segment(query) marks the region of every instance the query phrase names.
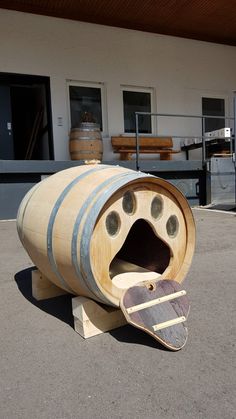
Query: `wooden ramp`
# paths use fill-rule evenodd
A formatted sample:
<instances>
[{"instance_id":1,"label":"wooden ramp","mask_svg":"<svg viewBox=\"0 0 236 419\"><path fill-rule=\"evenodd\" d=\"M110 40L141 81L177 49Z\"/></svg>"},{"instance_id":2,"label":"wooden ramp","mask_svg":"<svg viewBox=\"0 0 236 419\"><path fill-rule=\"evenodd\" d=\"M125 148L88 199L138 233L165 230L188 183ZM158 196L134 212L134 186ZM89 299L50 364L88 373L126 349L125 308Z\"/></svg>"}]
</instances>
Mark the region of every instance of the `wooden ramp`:
<instances>
[{"instance_id":1,"label":"wooden ramp","mask_svg":"<svg viewBox=\"0 0 236 419\"><path fill-rule=\"evenodd\" d=\"M187 319L190 307L186 294L186 291L181 289L180 285L176 282L172 280L160 280L156 282L144 282L137 284L125 291L121 300L121 308L128 323L148 333L167 348L175 351L181 349L186 343L188 334L186 325L185 323Z\"/></svg>"}]
</instances>

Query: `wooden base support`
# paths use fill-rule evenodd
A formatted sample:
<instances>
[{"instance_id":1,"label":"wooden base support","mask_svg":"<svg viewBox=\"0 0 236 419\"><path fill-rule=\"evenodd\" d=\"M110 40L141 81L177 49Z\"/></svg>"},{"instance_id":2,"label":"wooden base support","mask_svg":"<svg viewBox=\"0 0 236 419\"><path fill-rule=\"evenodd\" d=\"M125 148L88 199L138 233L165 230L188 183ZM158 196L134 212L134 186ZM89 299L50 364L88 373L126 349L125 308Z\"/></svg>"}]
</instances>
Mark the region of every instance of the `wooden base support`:
<instances>
[{"instance_id":1,"label":"wooden base support","mask_svg":"<svg viewBox=\"0 0 236 419\"><path fill-rule=\"evenodd\" d=\"M125 325L127 322L121 310L113 307L102 305L86 297L79 296L72 298L72 310L74 318L74 330L84 338L88 338ZM32 296L38 301L56 297L59 296L68 294L66 291L58 287L48 280L38 269L32 271Z\"/></svg>"},{"instance_id":2,"label":"wooden base support","mask_svg":"<svg viewBox=\"0 0 236 419\"><path fill-rule=\"evenodd\" d=\"M128 324L121 310L116 308L102 305L88 298L83 297L79 296L79 297L72 298L72 307L74 319L74 327L76 332L80 334L84 338L88 338L105 332L119 327Z\"/></svg>"},{"instance_id":3,"label":"wooden base support","mask_svg":"<svg viewBox=\"0 0 236 419\"><path fill-rule=\"evenodd\" d=\"M50 281L37 269L33 270L31 275L32 279L32 294L34 298L38 301L55 297L68 294L66 291L60 288L55 285Z\"/></svg>"}]
</instances>

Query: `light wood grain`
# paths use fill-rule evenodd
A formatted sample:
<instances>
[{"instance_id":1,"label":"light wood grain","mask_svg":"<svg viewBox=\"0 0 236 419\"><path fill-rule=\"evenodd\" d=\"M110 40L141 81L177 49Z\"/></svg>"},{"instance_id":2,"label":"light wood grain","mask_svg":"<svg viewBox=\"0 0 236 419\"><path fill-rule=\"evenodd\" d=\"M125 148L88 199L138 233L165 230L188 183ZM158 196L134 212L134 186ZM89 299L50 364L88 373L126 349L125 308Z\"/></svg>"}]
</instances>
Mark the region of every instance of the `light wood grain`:
<instances>
[{"instance_id":1,"label":"light wood grain","mask_svg":"<svg viewBox=\"0 0 236 419\"><path fill-rule=\"evenodd\" d=\"M153 306L164 302L169 301L187 294L185 290L181 290L181 291L167 295L164 296L150 301L127 308L127 312L128 314L136 312Z\"/></svg>"},{"instance_id":2,"label":"light wood grain","mask_svg":"<svg viewBox=\"0 0 236 419\"><path fill-rule=\"evenodd\" d=\"M55 285L50 281L38 270L33 270L31 274L32 282L32 294L34 298L38 301L48 299L67 294L68 293L61 288L60 288Z\"/></svg>"},{"instance_id":3,"label":"light wood grain","mask_svg":"<svg viewBox=\"0 0 236 419\"><path fill-rule=\"evenodd\" d=\"M153 326L153 330L156 331L161 330L168 327L181 323L185 322L187 317L183 316L165 322L154 325Z\"/></svg>"},{"instance_id":4,"label":"light wood grain","mask_svg":"<svg viewBox=\"0 0 236 419\"><path fill-rule=\"evenodd\" d=\"M83 297L76 297L72 299L72 308L74 319L74 327L76 332L80 334L83 338L87 338L92 337L127 324L124 316L121 310L114 308L106 306L102 306L94 301L90 299Z\"/></svg>"},{"instance_id":5,"label":"light wood grain","mask_svg":"<svg viewBox=\"0 0 236 419\"><path fill-rule=\"evenodd\" d=\"M139 136L139 143L140 147L149 148L172 148L173 146L173 141L171 137L145 137ZM112 136L111 139L112 146L115 148L119 148L119 149L123 147L125 148L129 147L131 148L135 148L136 144L136 139L133 135L133 137L125 136Z\"/></svg>"},{"instance_id":6,"label":"light wood grain","mask_svg":"<svg viewBox=\"0 0 236 419\"><path fill-rule=\"evenodd\" d=\"M76 129L72 129L71 134L70 132L69 148L71 159L74 160L96 159L100 160L102 159L103 147L101 133L99 129L95 130L87 130L89 129L84 130L81 128Z\"/></svg>"},{"instance_id":7,"label":"light wood grain","mask_svg":"<svg viewBox=\"0 0 236 419\"><path fill-rule=\"evenodd\" d=\"M144 137L140 136L138 140L139 146L139 150L140 154L159 154L161 160L171 160L173 154L181 152L172 149L173 145L173 141L171 137ZM112 136L111 141L114 153L120 153L120 160L131 160L133 154L136 153L136 137L120 136Z\"/></svg>"},{"instance_id":8,"label":"light wood grain","mask_svg":"<svg viewBox=\"0 0 236 419\"><path fill-rule=\"evenodd\" d=\"M98 165L84 165L65 170L47 178L30 191L23 200L18 213L18 232L23 245L34 263L44 276L57 286L66 290L68 286L72 293L95 299L118 307L123 290L137 282L159 278L160 273L162 279L174 279L178 282L182 282L190 266L195 246L195 228L191 210L185 198L173 185L162 179L150 176L140 177L138 173L122 167ZM111 273L114 260L127 241L131 230L136 225L141 225L137 231L140 238L139 242L133 241L126 254L121 258L120 267L116 273ZM52 251L55 265L53 270L48 255L48 247L47 238L48 226L57 201L72 182L74 187L69 188L57 210L53 224L52 235ZM120 222L119 231L113 236L109 235L106 226L106 218L112 212L117 212ZM179 223L179 229L176 237L168 237L166 225L170 215L175 215ZM132 193L135 200L135 207L133 213L125 213L123 206L123 199L126 192ZM158 219L153 218L151 212L152 201L157 196L161 198L163 205L163 211ZM76 242L76 256L79 268L84 272L84 278L76 271L72 258L72 239ZM88 277L92 279L100 293L99 299L87 282ZM151 242L142 240L147 229L151 230L154 238ZM151 267L165 259L162 271ZM127 262L142 268L136 277L137 268L128 269ZM151 265L144 259L141 263L142 254L151 255ZM89 275L86 270L84 253L91 268ZM87 249L81 249L82 238L87 240ZM95 209L100 199L105 199L97 213ZM85 231L92 225L90 241ZM132 260L133 254L138 254L141 260ZM127 176L135 176L132 181L126 180ZM85 175L87 176L76 182L77 177ZM83 215L78 223L78 216L82 210ZM78 226L78 232L74 234L76 221ZM61 282L60 277L65 281L66 286ZM158 247L160 243L164 244L162 248Z\"/></svg>"}]
</instances>

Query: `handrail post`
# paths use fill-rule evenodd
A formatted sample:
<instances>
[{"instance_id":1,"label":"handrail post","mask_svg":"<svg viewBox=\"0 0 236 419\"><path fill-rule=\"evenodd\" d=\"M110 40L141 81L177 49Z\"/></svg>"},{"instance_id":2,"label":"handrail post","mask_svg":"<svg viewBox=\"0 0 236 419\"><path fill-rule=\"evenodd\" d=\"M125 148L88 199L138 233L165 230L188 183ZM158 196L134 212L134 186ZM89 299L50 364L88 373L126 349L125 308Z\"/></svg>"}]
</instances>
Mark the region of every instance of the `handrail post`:
<instances>
[{"instance_id":1,"label":"handrail post","mask_svg":"<svg viewBox=\"0 0 236 419\"><path fill-rule=\"evenodd\" d=\"M136 144L136 170L140 170L139 160L140 154L139 130L139 116L143 115L153 117L151 116L162 117L167 117L188 118L194 118L201 119L202 123L202 134L200 138L202 139L202 164L204 168L207 158L206 138L205 133L205 128L206 118L213 119L217 118L223 120L234 120L235 125L236 113L236 109L234 112L234 117L221 116L207 115L197 115L169 114L146 112L135 112L135 122ZM233 143L233 139L230 144L231 149L233 144L236 149L236 134ZM172 138L181 138L181 136L172 136ZM235 98L235 109L236 107L236 96ZM236 161L235 163L235 171L236 169ZM234 157L235 155L235 149L234 151ZM189 138L187 137L182 137L183 138ZM236 131L236 124L235 129Z\"/></svg>"},{"instance_id":2,"label":"handrail post","mask_svg":"<svg viewBox=\"0 0 236 419\"><path fill-rule=\"evenodd\" d=\"M227 117L226 119L226 126L229 126L230 128L230 135L229 139L230 143L230 154L233 159L233 143L232 130L230 125L230 121Z\"/></svg>"},{"instance_id":3,"label":"handrail post","mask_svg":"<svg viewBox=\"0 0 236 419\"><path fill-rule=\"evenodd\" d=\"M136 170L138 171L140 170L139 163L139 126L138 128L139 120L139 116L138 112L135 112L135 121L136 137Z\"/></svg>"},{"instance_id":4,"label":"handrail post","mask_svg":"<svg viewBox=\"0 0 236 419\"><path fill-rule=\"evenodd\" d=\"M202 135L203 133L202 140L202 161L204 167L206 160L206 151L205 134L205 119L203 116L202 121Z\"/></svg>"},{"instance_id":5,"label":"handrail post","mask_svg":"<svg viewBox=\"0 0 236 419\"><path fill-rule=\"evenodd\" d=\"M235 204L236 202L236 95L234 91L233 112L234 110L234 145L233 156L235 172ZM232 141L233 143L233 138Z\"/></svg>"}]
</instances>

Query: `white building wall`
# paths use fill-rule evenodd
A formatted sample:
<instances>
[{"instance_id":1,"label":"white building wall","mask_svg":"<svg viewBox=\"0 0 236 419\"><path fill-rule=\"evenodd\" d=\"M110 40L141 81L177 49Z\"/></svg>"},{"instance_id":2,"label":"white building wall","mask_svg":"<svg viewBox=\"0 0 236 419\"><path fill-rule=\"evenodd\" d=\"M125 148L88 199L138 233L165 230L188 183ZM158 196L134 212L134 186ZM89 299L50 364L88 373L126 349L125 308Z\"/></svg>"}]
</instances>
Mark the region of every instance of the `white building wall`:
<instances>
[{"instance_id":1,"label":"white building wall","mask_svg":"<svg viewBox=\"0 0 236 419\"><path fill-rule=\"evenodd\" d=\"M236 88L236 48L234 47L116 28L11 11L0 9L0 72L7 72L48 76L51 80L51 89L53 124L55 160L64 160L69 158L68 147L69 120L67 80L105 83L106 90L108 130L104 135L105 154L104 159L108 160L114 158L110 145L110 136L123 133L123 108L121 90L121 85L152 87L154 91L157 112L166 113L201 114L201 96L222 97L226 98L226 113L232 112L232 102L233 92ZM200 122L161 119L158 125L158 133L168 135L195 135ZM63 126L57 126L57 117L63 117Z\"/></svg>"}]
</instances>

